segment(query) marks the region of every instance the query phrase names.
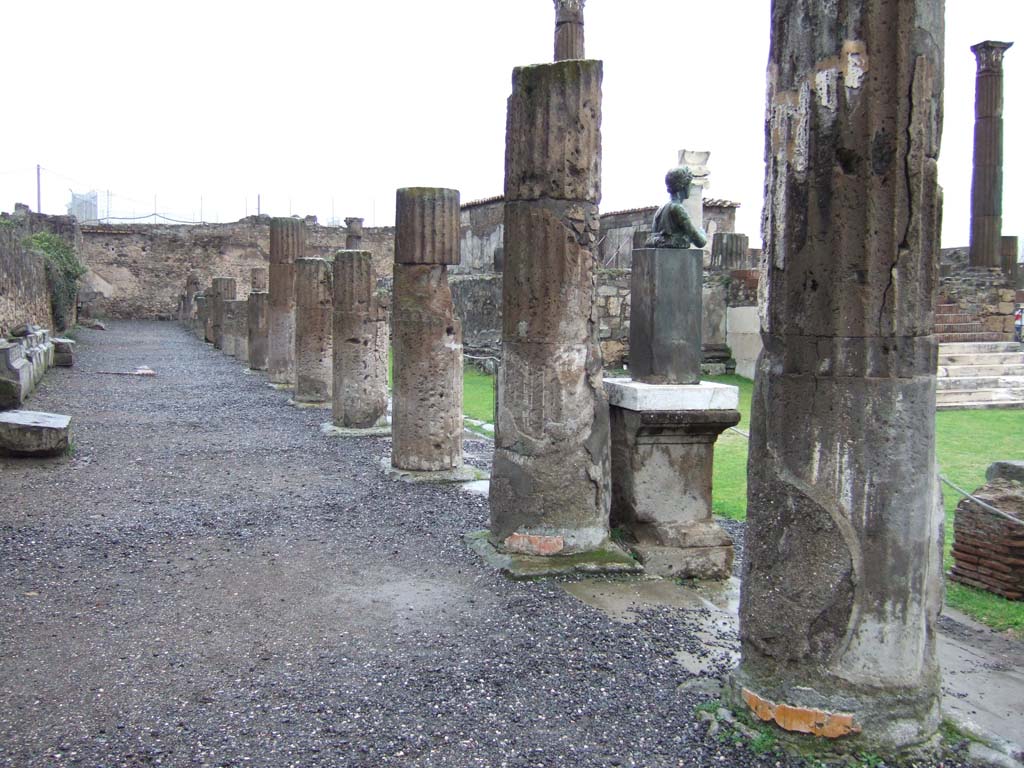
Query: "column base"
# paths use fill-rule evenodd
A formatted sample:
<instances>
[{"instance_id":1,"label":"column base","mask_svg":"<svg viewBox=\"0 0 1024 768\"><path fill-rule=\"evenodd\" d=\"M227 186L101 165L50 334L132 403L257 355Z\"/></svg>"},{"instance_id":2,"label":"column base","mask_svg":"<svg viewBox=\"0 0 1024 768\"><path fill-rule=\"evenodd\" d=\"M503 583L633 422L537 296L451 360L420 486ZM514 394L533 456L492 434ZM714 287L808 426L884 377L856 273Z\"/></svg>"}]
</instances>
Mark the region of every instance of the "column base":
<instances>
[{"instance_id":1,"label":"column base","mask_svg":"<svg viewBox=\"0 0 1024 768\"><path fill-rule=\"evenodd\" d=\"M529 580L576 574L631 574L644 572L644 567L618 546L609 540L599 547L585 552L567 555L542 555L503 551L494 546L490 539L490 531L484 530L466 534L464 538L466 545L486 563L514 580Z\"/></svg>"}]
</instances>

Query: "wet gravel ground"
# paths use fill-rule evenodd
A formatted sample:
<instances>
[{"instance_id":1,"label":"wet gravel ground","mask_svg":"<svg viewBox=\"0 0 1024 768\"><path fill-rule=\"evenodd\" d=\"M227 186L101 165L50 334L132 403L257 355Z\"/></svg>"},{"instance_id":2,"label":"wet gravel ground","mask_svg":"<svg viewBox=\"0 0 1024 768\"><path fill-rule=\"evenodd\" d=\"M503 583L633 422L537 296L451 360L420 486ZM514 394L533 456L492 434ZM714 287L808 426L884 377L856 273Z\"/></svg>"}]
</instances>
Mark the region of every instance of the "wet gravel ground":
<instances>
[{"instance_id":1,"label":"wet gravel ground","mask_svg":"<svg viewBox=\"0 0 1024 768\"><path fill-rule=\"evenodd\" d=\"M53 369L28 406L72 415L75 453L55 461L0 460L0 765L5 766L486 766L802 766L795 757L753 754L745 744L711 738L693 708L713 695L672 659L691 631L685 611L654 609L632 624L617 623L550 583L514 583L488 570L462 545L463 533L487 526L486 499L451 488L409 485L388 478L379 468L388 440L326 437L317 429L328 413L290 408L285 394L171 323L112 323L106 332L81 330L75 369ZM131 370L141 364L155 369L157 378L106 376L95 371Z\"/></svg>"}]
</instances>

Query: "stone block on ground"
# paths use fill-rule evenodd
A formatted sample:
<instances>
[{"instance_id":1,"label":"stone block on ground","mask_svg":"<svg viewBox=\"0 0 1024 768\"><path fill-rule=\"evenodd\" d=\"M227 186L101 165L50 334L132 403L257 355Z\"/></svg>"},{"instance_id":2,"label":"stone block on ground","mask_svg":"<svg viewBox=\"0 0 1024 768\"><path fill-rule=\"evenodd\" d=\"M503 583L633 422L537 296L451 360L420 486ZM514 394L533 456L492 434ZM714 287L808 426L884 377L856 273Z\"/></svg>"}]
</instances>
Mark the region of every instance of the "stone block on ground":
<instances>
[{"instance_id":1,"label":"stone block on ground","mask_svg":"<svg viewBox=\"0 0 1024 768\"><path fill-rule=\"evenodd\" d=\"M23 456L44 456L61 454L68 449L70 434L70 417L65 415L23 410L0 412L0 452Z\"/></svg>"},{"instance_id":2,"label":"stone block on ground","mask_svg":"<svg viewBox=\"0 0 1024 768\"><path fill-rule=\"evenodd\" d=\"M992 462L986 472L986 480L991 481L999 479L1008 480L1024 483L1024 461L1011 460Z\"/></svg>"},{"instance_id":3,"label":"stone block on ground","mask_svg":"<svg viewBox=\"0 0 1024 768\"><path fill-rule=\"evenodd\" d=\"M72 367L74 362L74 350L76 342L74 340L63 338L53 338L52 342L54 346L54 365L60 367Z\"/></svg>"}]
</instances>

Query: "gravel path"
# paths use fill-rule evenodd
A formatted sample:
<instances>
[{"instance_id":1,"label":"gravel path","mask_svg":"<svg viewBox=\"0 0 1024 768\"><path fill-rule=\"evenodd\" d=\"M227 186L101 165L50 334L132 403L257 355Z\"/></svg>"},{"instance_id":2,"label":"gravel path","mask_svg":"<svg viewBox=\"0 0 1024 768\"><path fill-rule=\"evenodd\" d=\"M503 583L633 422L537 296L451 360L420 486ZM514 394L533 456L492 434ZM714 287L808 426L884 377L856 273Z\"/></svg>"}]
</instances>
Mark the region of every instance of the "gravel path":
<instances>
[{"instance_id":1,"label":"gravel path","mask_svg":"<svg viewBox=\"0 0 1024 768\"><path fill-rule=\"evenodd\" d=\"M75 455L54 461L0 460L0 765L6 766L469 766L789 766L803 763L780 755L756 756L743 745L709 738L693 707L709 697L672 658L688 632L685 611L657 610L632 625L615 622L550 583L515 584L487 570L462 546L462 533L487 526L486 500L454 489L404 484L387 478L379 466L387 440L326 438L317 429L327 412L289 408L284 394L171 323L112 323L109 332L81 330L76 369L53 369L28 406L72 415ZM155 379L97 375L98 370L130 370L140 364L158 371Z\"/></svg>"}]
</instances>

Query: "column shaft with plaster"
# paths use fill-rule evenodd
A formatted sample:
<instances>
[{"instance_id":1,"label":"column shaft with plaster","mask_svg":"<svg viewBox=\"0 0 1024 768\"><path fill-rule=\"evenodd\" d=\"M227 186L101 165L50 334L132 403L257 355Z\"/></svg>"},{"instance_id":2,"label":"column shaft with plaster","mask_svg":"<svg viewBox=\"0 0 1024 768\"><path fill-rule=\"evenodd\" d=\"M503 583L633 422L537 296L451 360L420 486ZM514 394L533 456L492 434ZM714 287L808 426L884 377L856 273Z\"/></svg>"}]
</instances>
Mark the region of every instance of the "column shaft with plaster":
<instances>
[{"instance_id":1,"label":"column shaft with plaster","mask_svg":"<svg viewBox=\"0 0 1024 768\"><path fill-rule=\"evenodd\" d=\"M268 377L272 383L282 385L294 383L295 313L295 260L304 256L306 245L306 231L304 221L290 218L273 218L270 225L269 305L268 328Z\"/></svg>"},{"instance_id":2,"label":"column shaft with plaster","mask_svg":"<svg viewBox=\"0 0 1024 768\"><path fill-rule=\"evenodd\" d=\"M762 338L752 409L748 475L748 518L740 611L742 659L735 678L737 695L758 715L791 730L843 738L845 748L892 750L931 738L939 723L939 674L935 654L936 623L942 600L942 507L935 461L936 340L933 335L940 202L937 168L942 109L943 9L942 0L858 0L841 4L773 0L769 67Z\"/></svg>"},{"instance_id":3,"label":"column shaft with plaster","mask_svg":"<svg viewBox=\"0 0 1024 768\"><path fill-rule=\"evenodd\" d=\"M463 399L461 326L455 314L447 274L447 265L459 264L459 193L454 189L410 188L397 191L393 313L393 385L392 466L400 470L441 471L456 469L462 465Z\"/></svg>"},{"instance_id":4,"label":"column shaft with plaster","mask_svg":"<svg viewBox=\"0 0 1024 768\"><path fill-rule=\"evenodd\" d=\"M498 402L494 460L490 489L490 541L498 550L537 555L568 555L602 548L607 539L610 495L608 402L602 382L602 362L594 308L601 172L601 61L574 60L515 69L508 111L506 154L502 358L497 387Z\"/></svg>"},{"instance_id":5,"label":"column shaft with plaster","mask_svg":"<svg viewBox=\"0 0 1024 768\"><path fill-rule=\"evenodd\" d=\"M586 0L554 0L556 15L555 37L554 44L554 62L585 58L584 9Z\"/></svg>"},{"instance_id":6,"label":"column shaft with plaster","mask_svg":"<svg viewBox=\"0 0 1024 768\"><path fill-rule=\"evenodd\" d=\"M300 258L295 261L295 351L294 355L295 377L294 400L300 403L321 404L330 403L332 390L332 323L333 307L332 264L322 258Z\"/></svg>"},{"instance_id":7,"label":"column shaft with plaster","mask_svg":"<svg viewBox=\"0 0 1024 768\"><path fill-rule=\"evenodd\" d=\"M212 297L213 301L211 315L212 342L215 349L223 349L224 339L223 329L225 313L225 302L236 300L236 282L235 278L218 277L213 279Z\"/></svg>"},{"instance_id":8,"label":"column shaft with plaster","mask_svg":"<svg viewBox=\"0 0 1024 768\"><path fill-rule=\"evenodd\" d=\"M389 339L388 306L385 298L377 290L372 254L366 251L345 250L336 253L334 263L333 369L332 421L335 426L346 428L370 428L381 424L386 415L388 396L387 382Z\"/></svg>"},{"instance_id":9,"label":"column shaft with plaster","mask_svg":"<svg viewBox=\"0 0 1024 768\"><path fill-rule=\"evenodd\" d=\"M253 292L248 296L247 317L248 349L249 353L249 366L251 370L263 371L267 370L268 348L269 314L269 292Z\"/></svg>"}]
</instances>

